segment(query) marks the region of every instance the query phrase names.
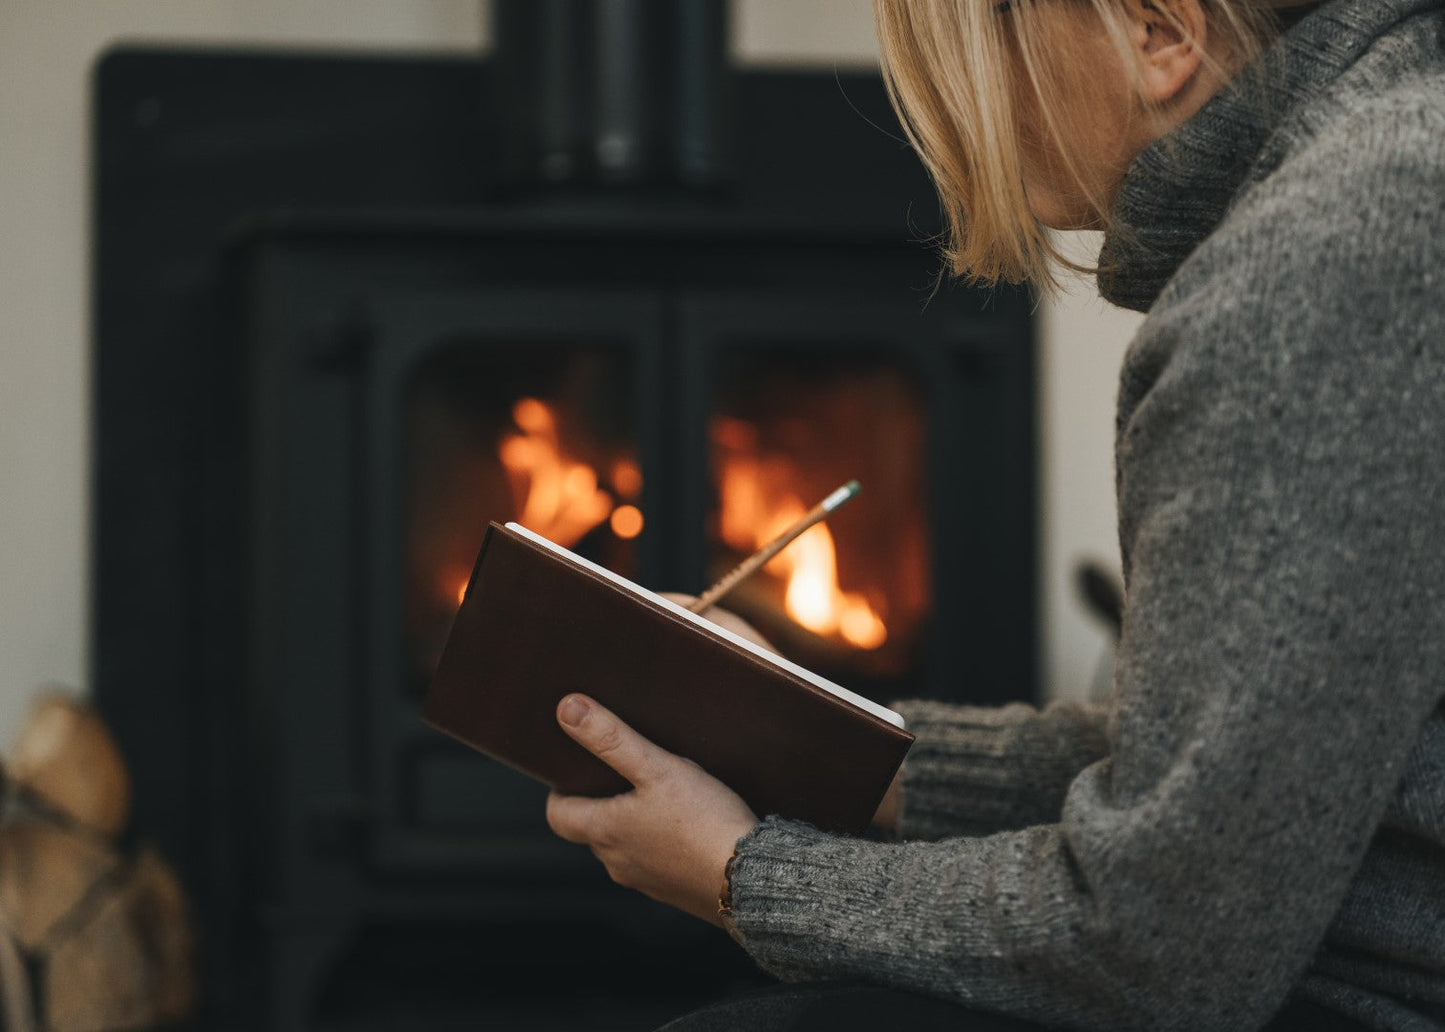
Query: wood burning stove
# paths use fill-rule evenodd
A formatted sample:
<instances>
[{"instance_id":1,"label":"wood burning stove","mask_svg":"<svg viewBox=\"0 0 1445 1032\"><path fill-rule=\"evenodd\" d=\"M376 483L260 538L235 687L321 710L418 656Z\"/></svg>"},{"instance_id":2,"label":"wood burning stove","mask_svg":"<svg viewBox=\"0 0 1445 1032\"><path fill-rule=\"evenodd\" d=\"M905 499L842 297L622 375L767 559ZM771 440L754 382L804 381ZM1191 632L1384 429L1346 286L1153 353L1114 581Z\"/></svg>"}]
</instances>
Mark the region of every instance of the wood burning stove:
<instances>
[{"instance_id":1,"label":"wood burning stove","mask_svg":"<svg viewBox=\"0 0 1445 1032\"><path fill-rule=\"evenodd\" d=\"M492 1018L523 1027L574 1027L583 1005L654 1022L749 976L747 962L711 932L609 885L590 856L549 836L541 816L542 789L421 727L415 710L487 519L520 519L646 585L696 591L787 516L856 475L865 495L732 601L801 662L880 700L911 693L987 703L1034 694L1033 365L1028 297L932 288L936 259L905 219L931 207L931 189L909 153L868 123L893 124L875 76L756 72L728 76L729 138L651 128L647 162L569 180L553 192L518 187L514 148L489 147L484 127L502 78L485 62L119 50L97 73L96 538L95 693L135 767L138 827L173 855L196 896L208 963L209 1025L367 1029L402 1014L408 1027ZM619 964L570 999L542 1000L517 989L527 972L591 948ZM639 965L668 972L670 996Z\"/></svg>"}]
</instances>

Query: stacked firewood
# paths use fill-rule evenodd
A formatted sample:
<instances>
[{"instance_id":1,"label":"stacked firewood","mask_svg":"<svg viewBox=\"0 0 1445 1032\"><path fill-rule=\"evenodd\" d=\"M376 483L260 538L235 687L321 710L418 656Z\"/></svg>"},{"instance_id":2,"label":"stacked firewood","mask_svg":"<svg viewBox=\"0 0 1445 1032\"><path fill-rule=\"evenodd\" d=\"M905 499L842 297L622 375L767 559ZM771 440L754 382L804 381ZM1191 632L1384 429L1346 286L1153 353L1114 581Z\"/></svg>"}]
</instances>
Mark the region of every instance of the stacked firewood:
<instances>
[{"instance_id":1,"label":"stacked firewood","mask_svg":"<svg viewBox=\"0 0 1445 1032\"><path fill-rule=\"evenodd\" d=\"M130 786L124 762L109 731L90 708L61 696L49 696L36 703L11 755L0 768L0 1027L6 1032L115 1032L175 1025L194 1009L193 941L184 895L172 870L152 849L124 850L117 842L129 816Z\"/></svg>"}]
</instances>

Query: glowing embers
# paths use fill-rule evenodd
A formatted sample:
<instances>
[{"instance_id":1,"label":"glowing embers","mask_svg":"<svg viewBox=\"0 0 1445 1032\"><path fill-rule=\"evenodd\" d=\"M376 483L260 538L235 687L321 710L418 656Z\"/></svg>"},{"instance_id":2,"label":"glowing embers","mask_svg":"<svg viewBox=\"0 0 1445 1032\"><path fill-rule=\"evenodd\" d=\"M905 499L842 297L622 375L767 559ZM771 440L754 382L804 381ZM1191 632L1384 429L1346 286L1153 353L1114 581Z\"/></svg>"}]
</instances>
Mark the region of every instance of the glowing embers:
<instances>
[{"instance_id":1,"label":"glowing embers","mask_svg":"<svg viewBox=\"0 0 1445 1032\"><path fill-rule=\"evenodd\" d=\"M713 422L712 432L719 477L718 531L722 541L742 554L751 553L781 533L802 516L816 499L805 503L794 491L799 473L785 457L759 455L756 428L740 419L719 418ZM837 580L837 563L834 539L826 524L819 524L806 532L764 567L764 571L784 581L784 610L791 619L816 635L839 637L855 647L871 650L883 646L888 634L883 619L862 593L842 591Z\"/></svg>"},{"instance_id":2,"label":"glowing embers","mask_svg":"<svg viewBox=\"0 0 1445 1032\"><path fill-rule=\"evenodd\" d=\"M510 408L515 428L504 431L496 444L496 456L507 475L512 501L510 515L491 518L513 520L565 547L573 547L604 524L622 542L639 536L646 522L640 509L630 502L640 499L643 483L640 468L629 456L610 461L610 481L604 486L597 468L573 454L591 442L569 447L562 437L564 421L557 405L532 397L523 397ZM467 578L463 576L455 596L458 606L465 597Z\"/></svg>"},{"instance_id":3,"label":"glowing embers","mask_svg":"<svg viewBox=\"0 0 1445 1032\"><path fill-rule=\"evenodd\" d=\"M515 348L484 347L467 340L440 347L419 362L405 390L405 574L403 620L407 647L418 685L428 679L465 590L489 521L517 522L626 576L636 576L637 540L644 531L641 501L643 482L634 436L631 372L625 360L606 351L531 342Z\"/></svg>"},{"instance_id":4,"label":"glowing embers","mask_svg":"<svg viewBox=\"0 0 1445 1032\"><path fill-rule=\"evenodd\" d=\"M917 670L930 601L925 466L927 447L923 404L913 380L890 364L861 362L819 351L782 356L741 349L723 381L709 429L715 501L711 575L718 575L781 531L840 484L856 477L863 485L862 496L804 534L721 604L750 619L785 652L807 664L846 677L856 673L892 678L912 676Z\"/></svg>"},{"instance_id":5,"label":"glowing embers","mask_svg":"<svg viewBox=\"0 0 1445 1032\"><path fill-rule=\"evenodd\" d=\"M644 518L640 510L634 505L621 505L612 511L609 521L612 531L620 538L625 540L637 537L641 532L644 526Z\"/></svg>"},{"instance_id":6,"label":"glowing embers","mask_svg":"<svg viewBox=\"0 0 1445 1032\"><path fill-rule=\"evenodd\" d=\"M613 529L621 538L635 538L642 528L642 513L634 506L617 507L613 495L600 486L597 469L566 454L558 434L558 418L553 406L531 397L519 400L512 408L512 416L520 432L503 436L496 453L508 473L513 492L517 522L559 544L570 547L609 518ZM641 478L634 463L620 459L615 468L621 470L631 498L641 492Z\"/></svg>"}]
</instances>

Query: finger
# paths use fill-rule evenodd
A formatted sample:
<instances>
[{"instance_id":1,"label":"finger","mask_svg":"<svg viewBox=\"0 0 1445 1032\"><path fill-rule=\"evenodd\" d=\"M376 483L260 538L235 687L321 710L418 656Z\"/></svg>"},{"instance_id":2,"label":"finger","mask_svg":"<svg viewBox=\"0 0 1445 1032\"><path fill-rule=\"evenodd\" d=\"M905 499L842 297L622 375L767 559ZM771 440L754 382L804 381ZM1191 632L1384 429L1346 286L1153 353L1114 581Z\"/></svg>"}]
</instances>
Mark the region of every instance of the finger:
<instances>
[{"instance_id":1,"label":"finger","mask_svg":"<svg viewBox=\"0 0 1445 1032\"><path fill-rule=\"evenodd\" d=\"M753 626L735 613L723 608L715 606L700 615L704 619L747 640L756 644L769 651L777 652L777 648ZM663 592L661 596L685 608L690 608L692 602L696 601L696 596L681 593Z\"/></svg>"},{"instance_id":2,"label":"finger","mask_svg":"<svg viewBox=\"0 0 1445 1032\"><path fill-rule=\"evenodd\" d=\"M635 786L654 780L663 774L671 755L640 735L609 710L584 695L570 694L560 701L557 712L559 724L575 740Z\"/></svg>"},{"instance_id":3,"label":"finger","mask_svg":"<svg viewBox=\"0 0 1445 1032\"><path fill-rule=\"evenodd\" d=\"M756 644L769 651L777 652L776 647L754 627L742 618L728 610L715 607L701 615L706 619L720 627Z\"/></svg>"},{"instance_id":4,"label":"finger","mask_svg":"<svg viewBox=\"0 0 1445 1032\"><path fill-rule=\"evenodd\" d=\"M562 839L577 844L590 845L597 839L599 820L598 807L606 801L577 796L571 796L552 791L547 797L545 814L547 822L552 831Z\"/></svg>"}]
</instances>

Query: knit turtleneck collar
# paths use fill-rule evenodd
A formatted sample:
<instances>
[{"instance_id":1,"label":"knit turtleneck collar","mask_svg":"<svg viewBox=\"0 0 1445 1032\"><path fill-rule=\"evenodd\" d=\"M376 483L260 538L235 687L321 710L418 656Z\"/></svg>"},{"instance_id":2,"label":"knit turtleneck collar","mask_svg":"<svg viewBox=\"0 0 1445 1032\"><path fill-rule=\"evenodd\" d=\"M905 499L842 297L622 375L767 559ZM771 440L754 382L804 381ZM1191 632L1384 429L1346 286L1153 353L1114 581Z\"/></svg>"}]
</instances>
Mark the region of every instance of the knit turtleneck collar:
<instances>
[{"instance_id":1,"label":"knit turtleneck collar","mask_svg":"<svg viewBox=\"0 0 1445 1032\"><path fill-rule=\"evenodd\" d=\"M1182 126L1143 150L1127 171L1114 209L1115 228L1106 234L1100 257L1099 289L1103 297L1116 305L1146 312L1182 262L1219 223L1240 190L1266 170L1265 145L1302 105L1324 93L1381 37L1410 15L1445 4L1445 0L1334 0L1302 20L1261 55L1262 67L1241 73Z\"/></svg>"}]
</instances>

